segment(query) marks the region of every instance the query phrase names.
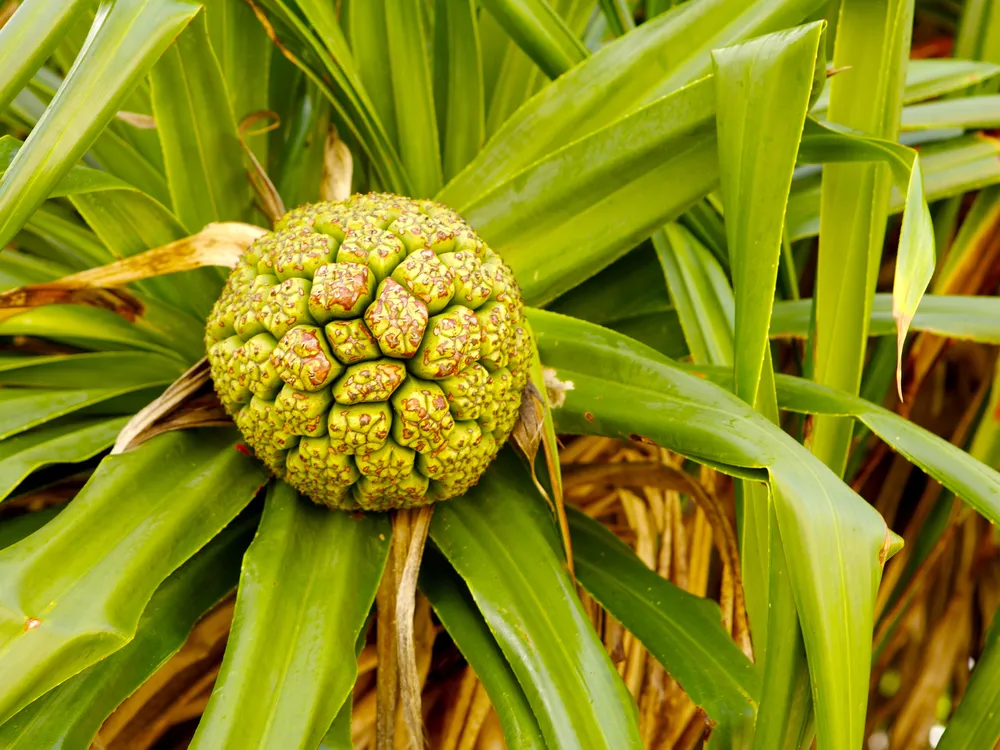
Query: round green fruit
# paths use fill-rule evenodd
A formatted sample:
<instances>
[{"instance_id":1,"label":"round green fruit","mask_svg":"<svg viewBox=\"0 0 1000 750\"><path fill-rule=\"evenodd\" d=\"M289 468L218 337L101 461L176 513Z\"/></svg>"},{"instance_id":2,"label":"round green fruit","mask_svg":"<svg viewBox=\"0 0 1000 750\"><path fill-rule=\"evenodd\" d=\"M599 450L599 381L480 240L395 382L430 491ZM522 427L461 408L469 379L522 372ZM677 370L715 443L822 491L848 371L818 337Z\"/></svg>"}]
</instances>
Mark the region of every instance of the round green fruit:
<instances>
[{"instance_id":1,"label":"round green fruit","mask_svg":"<svg viewBox=\"0 0 1000 750\"><path fill-rule=\"evenodd\" d=\"M513 429L527 377L532 344L524 322L521 295L511 271L458 214L443 205L385 194L367 194L341 202L311 204L290 211L248 249L229 278L206 324L206 348L216 392L252 449L271 471L316 502L338 509L384 510L418 506L460 495L477 482Z\"/></svg>"}]
</instances>

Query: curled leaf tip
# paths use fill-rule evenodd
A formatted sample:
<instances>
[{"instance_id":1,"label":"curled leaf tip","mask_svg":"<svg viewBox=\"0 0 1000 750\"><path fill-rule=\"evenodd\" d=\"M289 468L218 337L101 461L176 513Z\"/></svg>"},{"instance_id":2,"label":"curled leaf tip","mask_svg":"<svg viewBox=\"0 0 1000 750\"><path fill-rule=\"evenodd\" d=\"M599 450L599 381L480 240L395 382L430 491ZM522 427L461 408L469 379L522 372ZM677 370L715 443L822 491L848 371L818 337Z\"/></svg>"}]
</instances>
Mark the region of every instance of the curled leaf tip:
<instances>
[{"instance_id":1,"label":"curled leaf tip","mask_svg":"<svg viewBox=\"0 0 1000 750\"><path fill-rule=\"evenodd\" d=\"M894 316L897 326L897 348L896 379L897 391L900 402L904 402L904 397L902 387L902 358L906 335L913 317L912 315L903 315L894 310Z\"/></svg>"},{"instance_id":2,"label":"curled leaf tip","mask_svg":"<svg viewBox=\"0 0 1000 750\"><path fill-rule=\"evenodd\" d=\"M904 545L904 539L887 527L886 526L883 543L879 551L879 561L882 566L902 549Z\"/></svg>"}]
</instances>

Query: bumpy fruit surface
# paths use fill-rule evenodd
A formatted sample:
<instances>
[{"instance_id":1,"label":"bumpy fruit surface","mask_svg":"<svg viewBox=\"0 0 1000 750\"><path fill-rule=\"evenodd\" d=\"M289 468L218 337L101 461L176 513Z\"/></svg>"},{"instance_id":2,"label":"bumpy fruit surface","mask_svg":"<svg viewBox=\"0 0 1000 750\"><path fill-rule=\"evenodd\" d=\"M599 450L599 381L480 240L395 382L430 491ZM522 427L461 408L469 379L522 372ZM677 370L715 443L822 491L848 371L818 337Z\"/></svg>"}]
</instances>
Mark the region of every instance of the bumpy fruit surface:
<instances>
[{"instance_id":1,"label":"bumpy fruit surface","mask_svg":"<svg viewBox=\"0 0 1000 750\"><path fill-rule=\"evenodd\" d=\"M275 230L254 241L232 273L206 324L206 348L216 391L255 454L277 475L316 502L340 509L384 510L421 505L458 496L477 482L515 425L532 346L523 320L521 294L509 269L460 216L443 205L384 194L368 194L337 203L317 203L294 209L277 222Z\"/></svg>"}]
</instances>

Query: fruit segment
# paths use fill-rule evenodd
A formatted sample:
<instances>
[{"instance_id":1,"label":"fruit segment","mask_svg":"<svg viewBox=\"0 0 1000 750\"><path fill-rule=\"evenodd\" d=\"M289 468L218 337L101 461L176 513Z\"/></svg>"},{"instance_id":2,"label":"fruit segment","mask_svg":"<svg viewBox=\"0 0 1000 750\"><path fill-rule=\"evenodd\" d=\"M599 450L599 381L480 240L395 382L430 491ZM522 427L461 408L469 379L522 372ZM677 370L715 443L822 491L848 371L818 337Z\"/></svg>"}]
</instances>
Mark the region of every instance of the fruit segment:
<instances>
[{"instance_id":1,"label":"fruit segment","mask_svg":"<svg viewBox=\"0 0 1000 750\"><path fill-rule=\"evenodd\" d=\"M524 326L521 296L511 271L458 214L443 205L384 194L366 194L337 203L316 203L293 209L276 223L275 231L255 240L232 272L207 322L205 343L216 392L255 453L275 474L318 503L332 508L378 511L417 506L461 495L479 479L515 426L533 344Z\"/></svg>"}]
</instances>

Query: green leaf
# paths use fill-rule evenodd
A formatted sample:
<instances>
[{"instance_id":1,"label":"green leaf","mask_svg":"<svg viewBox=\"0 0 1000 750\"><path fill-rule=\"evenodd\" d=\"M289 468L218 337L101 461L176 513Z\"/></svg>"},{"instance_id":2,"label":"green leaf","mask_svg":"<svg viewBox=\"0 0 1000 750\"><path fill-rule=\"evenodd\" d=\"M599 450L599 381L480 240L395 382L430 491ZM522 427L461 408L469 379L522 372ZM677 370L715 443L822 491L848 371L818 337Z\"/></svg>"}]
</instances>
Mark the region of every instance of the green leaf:
<instances>
[{"instance_id":1,"label":"green leaf","mask_svg":"<svg viewBox=\"0 0 1000 750\"><path fill-rule=\"evenodd\" d=\"M348 26L352 54L357 68L357 72L371 101L371 105L384 129L390 143L398 150L398 129L391 68L386 63L388 56L387 18L385 0L372 0L368 2L352 3L348 15Z\"/></svg>"},{"instance_id":2,"label":"green leaf","mask_svg":"<svg viewBox=\"0 0 1000 750\"><path fill-rule=\"evenodd\" d=\"M644 243L594 276L553 301L547 308L565 315L585 319L595 323L608 324L642 315L672 311L671 299L668 294L655 250L648 243Z\"/></svg>"},{"instance_id":3,"label":"green leaf","mask_svg":"<svg viewBox=\"0 0 1000 750\"><path fill-rule=\"evenodd\" d=\"M112 388L99 388L64 390L13 388L0 388L0 440L4 440L37 426L91 406L105 402L126 394L142 391L154 385L168 386L170 378L161 378L159 382L144 383ZM22 447L31 442L27 440L21 442ZM16 450L17 443L12 448Z\"/></svg>"},{"instance_id":4,"label":"green leaf","mask_svg":"<svg viewBox=\"0 0 1000 750\"><path fill-rule=\"evenodd\" d=\"M58 304L34 308L0 322L0 336L21 335L42 337L99 350L139 349L158 353L187 364L184 358L171 349L157 342L156 336L137 324L131 324L113 312L101 308Z\"/></svg>"},{"instance_id":5,"label":"green leaf","mask_svg":"<svg viewBox=\"0 0 1000 750\"><path fill-rule=\"evenodd\" d=\"M856 394L859 388L872 299L883 247L892 173L882 164L835 164L824 167L816 291L815 380ZM913 17L913 0L841 0L833 63L835 68L851 68L830 81L829 121L892 142L896 141ZM815 420L811 444L813 452L839 475L843 474L851 440L851 421L823 418ZM860 729L852 727L843 741L853 747L862 743ZM818 733L823 737L829 729L826 718L819 717ZM901 308L902 314L913 314L909 309ZM917 264L908 260L906 270Z\"/></svg>"},{"instance_id":6,"label":"green leaf","mask_svg":"<svg viewBox=\"0 0 1000 750\"><path fill-rule=\"evenodd\" d=\"M319 200L324 158L325 142L330 127L331 107L323 92L307 81L303 80L301 90L296 93L294 106L280 128L285 131L286 138L281 153L281 158L275 166L273 176L274 182L286 206L296 206Z\"/></svg>"},{"instance_id":7,"label":"green leaf","mask_svg":"<svg viewBox=\"0 0 1000 750\"><path fill-rule=\"evenodd\" d=\"M559 539L544 502L539 498L522 466L508 453L492 465L478 485L459 501L442 504L435 512L429 535L464 580L523 688L549 747L572 748L641 748L636 707L585 614L567 572Z\"/></svg>"},{"instance_id":8,"label":"green leaf","mask_svg":"<svg viewBox=\"0 0 1000 750\"><path fill-rule=\"evenodd\" d=\"M199 6L185 0L118 0L102 3L89 40L58 94L0 181L0 247L6 245L72 166L81 158L114 115L128 94L180 31L198 11Z\"/></svg>"},{"instance_id":9,"label":"green leaf","mask_svg":"<svg viewBox=\"0 0 1000 750\"><path fill-rule=\"evenodd\" d=\"M901 131L939 129L956 127L965 129L994 128L1000 125L1000 95L990 95L949 99L906 107L902 110Z\"/></svg>"},{"instance_id":10,"label":"green leaf","mask_svg":"<svg viewBox=\"0 0 1000 750\"><path fill-rule=\"evenodd\" d=\"M162 159L154 162L127 138L119 134L118 130L128 126L134 132L151 133L158 151L159 141L155 131L141 131L120 121L113 120L95 140L85 159L127 182L136 188L148 193L161 202L169 203L169 194L161 163ZM22 120L26 130L34 127L55 95L56 89L62 86L64 80L54 72L43 66L29 83L29 89L21 92L11 105L10 112Z\"/></svg>"},{"instance_id":11,"label":"green leaf","mask_svg":"<svg viewBox=\"0 0 1000 750\"><path fill-rule=\"evenodd\" d=\"M1000 343L1000 298L976 296L950 296L926 295L910 326L915 330L930 332L953 339L977 341L983 343ZM803 300L776 302L769 335L773 338L807 338L808 332L812 299ZM870 336L887 336L895 333L895 324L892 314L892 297L887 294L877 294L874 299L869 332Z\"/></svg>"},{"instance_id":12,"label":"green leaf","mask_svg":"<svg viewBox=\"0 0 1000 750\"><path fill-rule=\"evenodd\" d=\"M920 156L927 200L931 202L958 195L1000 182L1000 140L985 134L975 134L921 147ZM817 235L820 228L820 180L808 177L795 180L789 202L787 222L790 240L797 240ZM900 213L904 204L904 195L894 188L891 195L889 213Z\"/></svg>"},{"instance_id":13,"label":"green leaf","mask_svg":"<svg viewBox=\"0 0 1000 750\"><path fill-rule=\"evenodd\" d=\"M996 57L997 36L1000 31L1000 16L996 15L994 6L987 0L968 0L963 6L957 31L954 41L954 51L956 56L978 59L991 59Z\"/></svg>"},{"instance_id":14,"label":"green leaf","mask_svg":"<svg viewBox=\"0 0 1000 750\"><path fill-rule=\"evenodd\" d=\"M485 111L482 69L480 62L479 34L474 0L437 0L435 17L437 45L435 52L435 99L442 154L444 180L449 180L464 168L478 153L484 141Z\"/></svg>"},{"instance_id":15,"label":"green leaf","mask_svg":"<svg viewBox=\"0 0 1000 750\"><path fill-rule=\"evenodd\" d=\"M176 217L162 205L142 193L126 190L109 190L71 196L70 200L98 236L116 257L127 257L186 237L189 233ZM150 279L135 284L165 302L194 315L197 321L203 321L220 293L222 284L219 269L204 268Z\"/></svg>"},{"instance_id":16,"label":"green leaf","mask_svg":"<svg viewBox=\"0 0 1000 750\"><path fill-rule=\"evenodd\" d=\"M909 60L902 97L902 103L909 104L936 98L1000 76L1000 66L990 62L966 59L939 58ZM829 106L830 88L828 85L811 110L811 115L818 118L824 116Z\"/></svg>"},{"instance_id":17,"label":"green leaf","mask_svg":"<svg viewBox=\"0 0 1000 750\"><path fill-rule=\"evenodd\" d=\"M666 97L567 146L519 174L470 205L453 204L514 270L527 302L543 305L607 265L711 189L717 178L717 160L713 135L714 95L711 79L705 79Z\"/></svg>"},{"instance_id":18,"label":"green leaf","mask_svg":"<svg viewBox=\"0 0 1000 750\"><path fill-rule=\"evenodd\" d=\"M635 27L635 23L632 13L624 0L600 0L599 6L613 35L620 36Z\"/></svg>"},{"instance_id":19,"label":"green leaf","mask_svg":"<svg viewBox=\"0 0 1000 750\"><path fill-rule=\"evenodd\" d=\"M262 466L234 449L234 431L216 429L170 433L153 439L132 452L106 458L86 486L66 510L37 533L0 553L0 666L7 677L0 686L0 718L4 721L40 695L125 645L133 638L143 609L161 582L231 521L253 496L265 478ZM142 487L142 502L135 501L135 487Z\"/></svg>"},{"instance_id":20,"label":"green leaf","mask_svg":"<svg viewBox=\"0 0 1000 750\"><path fill-rule=\"evenodd\" d=\"M606 329L537 310L529 310L529 319L536 334L541 358L563 385L564 404L552 411L559 433L617 436L642 435L662 446L744 477L760 476L760 469L766 470L808 658L821 747L850 747L861 742L868 685L874 601L889 533L879 514L790 436L732 394L681 370L661 355Z\"/></svg>"},{"instance_id":21,"label":"green leaf","mask_svg":"<svg viewBox=\"0 0 1000 750\"><path fill-rule=\"evenodd\" d=\"M73 272L72 267L67 267L53 261L31 254L14 250L9 250L0 257L0 290L6 291L25 285L51 281ZM30 235L20 235L22 243L29 244Z\"/></svg>"},{"instance_id":22,"label":"green leaf","mask_svg":"<svg viewBox=\"0 0 1000 750\"><path fill-rule=\"evenodd\" d=\"M0 111L4 110L11 101L46 61L71 26L83 17L89 6L95 4L92 0L35 0L21 4L0 30L0 69L5 71L4 79L0 84Z\"/></svg>"},{"instance_id":23,"label":"green leaf","mask_svg":"<svg viewBox=\"0 0 1000 750\"><path fill-rule=\"evenodd\" d=\"M857 396L790 375L775 375L779 407L795 412L857 419L891 447L966 502L994 524L1000 522L1000 473L978 460L962 449L892 411ZM687 370L718 383L725 383L728 372L726 368L684 366Z\"/></svg>"},{"instance_id":24,"label":"green leaf","mask_svg":"<svg viewBox=\"0 0 1000 750\"><path fill-rule=\"evenodd\" d=\"M104 245L84 236L67 237L66 233L72 228L49 209L49 204L43 204L28 222L27 229L48 238L57 233L67 240L74 239L73 246L89 259L88 265L100 265L181 239L188 233L175 216L157 201L129 184L105 172L81 166L73 166L53 189L50 197L68 197ZM218 295L222 283L215 269L202 269L140 282L137 286L176 306L194 313L199 320L203 319ZM22 147L20 142L8 135L0 138L0 172L5 172Z\"/></svg>"},{"instance_id":25,"label":"green leaf","mask_svg":"<svg viewBox=\"0 0 1000 750\"><path fill-rule=\"evenodd\" d=\"M220 67L231 102L237 125L251 113L269 109L268 88L271 66L271 59L274 48L249 4L241 0L213 0L206 4L205 11L211 45ZM246 140L260 162L266 166L268 157L268 138L266 133L248 136Z\"/></svg>"},{"instance_id":26,"label":"green leaf","mask_svg":"<svg viewBox=\"0 0 1000 750\"><path fill-rule=\"evenodd\" d=\"M716 91L719 158L727 240L736 307L733 339L734 393L772 421L777 421L768 333L784 231L784 218L796 157L813 90L822 85L824 70L824 22L818 22L713 52ZM741 553L748 610L758 646L756 654L763 666L764 682L752 745L757 748L783 747L810 733L811 708L807 690L808 666L776 508L765 490L757 483L743 482L737 486L740 511Z\"/></svg>"},{"instance_id":27,"label":"green leaf","mask_svg":"<svg viewBox=\"0 0 1000 750\"><path fill-rule=\"evenodd\" d=\"M355 644L369 614L389 550L392 527L386 514L369 514L357 517L313 504L281 481L271 484L258 534L245 556L232 631L220 675L193 742L192 749L317 747L351 692L357 672Z\"/></svg>"},{"instance_id":28,"label":"green leaf","mask_svg":"<svg viewBox=\"0 0 1000 750\"><path fill-rule=\"evenodd\" d=\"M499 719L508 748L546 748L539 724L512 668L474 602L468 588L434 546L427 546L421 566L420 589L429 599L437 616L485 688Z\"/></svg>"},{"instance_id":29,"label":"green leaf","mask_svg":"<svg viewBox=\"0 0 1000 750\"><path fill-rule=\"evenodd\" d=\"M203 14L189 25L162 57L150 74L153 109L163 149L167 177L174 211L191 234L214 221L246 221L249 217L251 196L231 102L219 64L210 44L206 19Z\"/></svg>"},{"instance_id":30,"label":"green leaf","mask_svg":"<svg viewBox=\"0 0 1000 750\"><path fill-rule=\"evenodd\" d=\"M556 78L587 57L587 50L580 40L565 24L559 15L546 0L483 0L482 5L550 78Z\"/></svg>"},{"instance_id":31,"label":"green leaf","mask_svg":"<svg viewBox=\"0 0 1000 750\"><path fill-rule=\"evenodd\" d=\"M492 136L520 106L536 92L548 84L550 80L528 55L501 27L488 12L480 13L480 28L484 39L483 48L484 67L490 63L488 58L492 51L488 44L490 35L496 38L495 42L498 68L493 76L486 76L487 108L486 132L488 137ZM557 0L550 5L564 20L567 27L577 36L583 32L591 15L592 4L586 0Z\"/></svg>"},{"instance_id":32,"label":"green leaf","mask_svg":"<svg viewBox=\"0 0 1000 750\"><path fill-rule=\"evenodd\" d=\"M104 171L77 164L61 175L46 197L60 197L95 191L134 188L123 181ZM0 174L5 175L24 145L11 135L2 135L0 139Z\"/></svg>"},{"instance_id":33,"label":"green leaf","mask_svg":"<svg viewBox=\"0 0 1000 750\"><path fill-rule=\"evenodd\" d=\"M443 182L440 145L439 141L430 61L424 45L413 41L426 39L420 0L384 0L386 7L386 39L395 108L399 122L398 135L400 157L413 188L413 197L431 198L441 189Z\"/></svg>"},{"instance_id":34,"label":"green leaf","mask_svg":"<svg viewBox=\"0 0 1000 750\"><path fill-rule=\"evenodd\" d=\"M239 576L240 558L251 540L259 517L254 513L237 519L166 579L153 594L138 623L135 637L123 648L68 680L29 705L0 727L0 744L8 750L34 750L38 748L88 748L104 721L116 707L152 676L183 645L196 622L235 587Z\"/></svg>"},{"instance_id":35,"label":"green leaf","mask_svg":"<svg viewBox=\"0 0 1000 750\"><path fill-rule=\"evenodd\" d=\"M50 197L68 197L101 241L86 233L51 208L51 204L43 204L27 223L28 230L52 242L65 242L67 252L87 260L86 265L102 265L185 237L188 233L175 216L157 201L125 182L105 172L75 165L54 187ZM219 294L221 282L215 269L202 269L144 281L136 285L165 301L195 314L199 321L203 319ZM9 135L0 138L0 172L6 171L23 145Z\"/></svg>"},{"instance_id":36,"label":"green leaf","mask_svg":"<svg viewBox=\"0 0 1000 750\"><path fill-rule=\"evenodd\" d=\"M724 723L730 728L745 721L751 728L761 687L760 672L739 649L722 627L720 611L716 603L687 593L648 568L630 549L602 525L574 509L568 509L576 572L580 582L594 598L643 643L696 704L703 708L713 722Z\"/></svg>"},{"instance_id":37,"label":"green leaf","mask_svg":"<svg viewBox=\"0 0 1000 750\"><path fill-rule=\"evenodd\" d=\"M170 195L168 185L162 168L153 164L130 143L120 136L109 126L98 137L91 148L90 153L94 160L104 169L127 182L161 204L170 204Z\"/></svg>"},{"instance_id":38,"label":"green leaf","mask_svg":"<svg viewBox=\"0 0 1000 750\"><path fill-rule=\"evenodd\" d=\"M893 315L897 322L897 385L901 394L902 354L905 337L913 316L934 272L935 261L934 228L924 195L923 180L919 156L916 151L889 141L838 132L809 120L800 154L801 160L850 161L885 160L890 167L898 188L906 193L893 285ZM869 296L866 308L870 311L871 300ZM872 251L880 254L880 247Z\"/></svg>"},{"instance_id":39,"label":"green leaf","mask_svg":"<svg viewBox=\"0 0 1000 750\"><path fill-rule=\"evenodd\" d=\"M707 74L711 68L710 50L795 24L821 5L820 0L765 0L749 4L742 0L711 0L707 2L685 3L617 39L540 91L513 115L491 139L475 160L443 189L436 199L457 208L469 205L533 163L553 153L557 149Z\"/></svg>"},{"instance_id":40,"label":"green leaf","mask_svg":"<svg viewBox=\"0 0 1000 750\"><path fill-rule=\"evenodd\" d=\"M733 293L722 269L714 257L687 229L679 224L668 224L652 235L653 244L674 303L688 349L696 361L729 364L733 362L733 324L735 313Z\"/></svg>"},{"instance_id":41,"label":"green leaf","mask_svg":"<svg viewBox=\"0 0 1000 750\"><path fill-rule=\"evenodd\" d=\"M63 422L42 427L0 441L0 501L6 498L31 473L44 466L60 463L78 463L93 457L102 451L112 446L119 432L129 420L129 416L112 418L95 418Z\"/></svg>"},{"instance_id":42,"label":"green leaf","mask_svg":"<svg viewBox=\"0 0 1000 750\"><path fill-rule=\"evenodd\" d=\"M67 355L26 356L20 355L4 356L0 352L0 386L28 386L38 388L57 388L61 387L88 388L155 383L173 379L181 375L186 368L175 360L149 353L137 352L104 352Z\"/></svg>"},{"instance_id":43,"label":"green leaf","mask_svg":"<svg viewBox=\"0 0 1000 750\"><path fill-rule=\"evenodd\" d=\"M62 206L54 202L46 202L39 207L26 224L22 233L17 236L23 240L27 234L45 242L45 248L30 242L24 242L21 246L26 250L65 265L64 273L54 274L54 278L91 267L104 265L113 261L114 257L110 251L86 225Z\"/></svg>"},{"instance_id":44,"label":"green leaf","mask_svg":"<svg viewBox=\"0 0 1000 750\"><path fill-rule=\"evenodd\" d=\"M817 66L822 72L823 22L818 22L713 52L720 175L736 309L734 341L734 393L748 403L755 406L768 344L768 332L780 255L786 203Z\"/></svg>"},{"instance_id":45,"label":"green leaf","mask_svg":"<svg viewBox=\"0 0 1000 750\"><path fill-rule=\"evenodd\" d=\"M11 517L0 518L0 550L5 549L41 528L65 508L63 506L51 506L44 509Z\"/></svg>"},{"instance_id":46,"label":"green leaf","mask_svg":"<svg viewBox=\"0 0 1000 750\"><path fill-rule=\"evenodd\" d=\"M275 34L292 60L325 95L370 159L381 186L390 191L406 195L413 193L396 150L388 137L373 103L366 92L349 48L341 30L333 6L320 0L298 0L296 11L291 10L284 0L261 0L260 5L268 10Z\"/></svg>"}]
</instances>

